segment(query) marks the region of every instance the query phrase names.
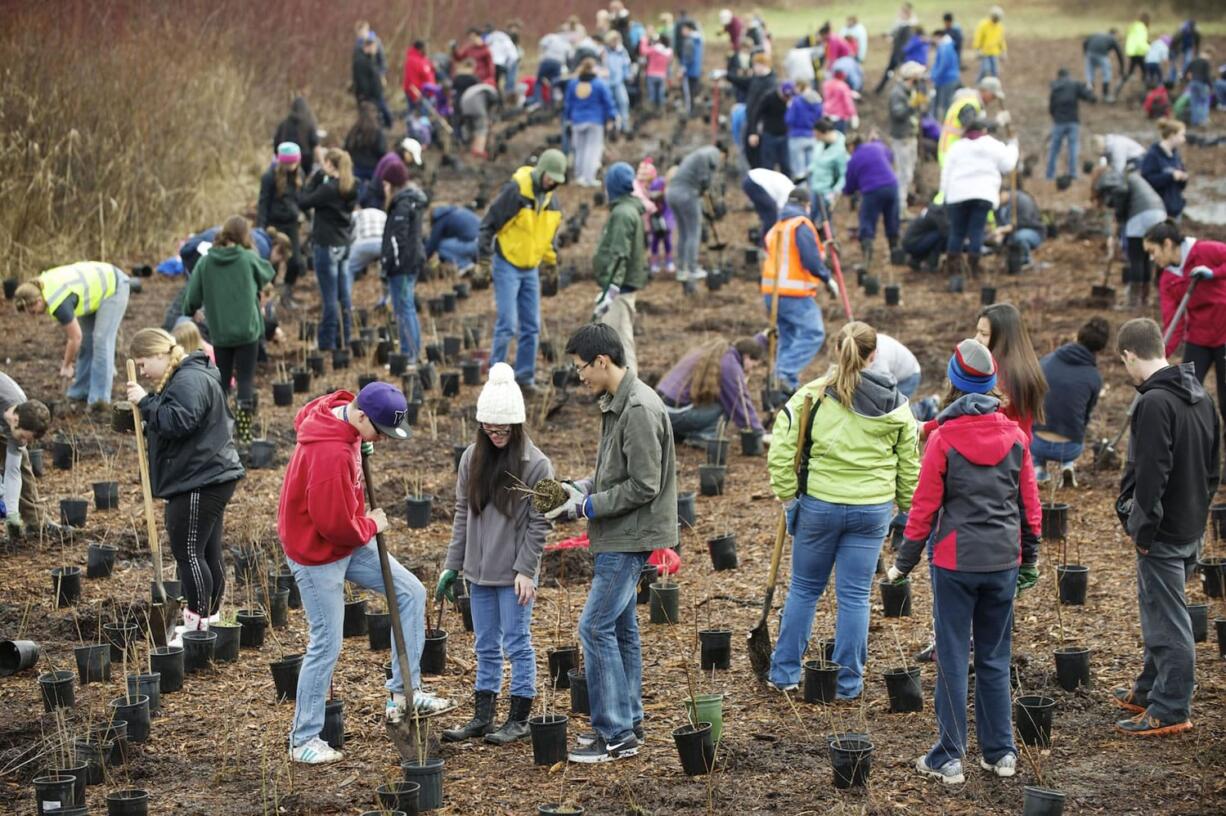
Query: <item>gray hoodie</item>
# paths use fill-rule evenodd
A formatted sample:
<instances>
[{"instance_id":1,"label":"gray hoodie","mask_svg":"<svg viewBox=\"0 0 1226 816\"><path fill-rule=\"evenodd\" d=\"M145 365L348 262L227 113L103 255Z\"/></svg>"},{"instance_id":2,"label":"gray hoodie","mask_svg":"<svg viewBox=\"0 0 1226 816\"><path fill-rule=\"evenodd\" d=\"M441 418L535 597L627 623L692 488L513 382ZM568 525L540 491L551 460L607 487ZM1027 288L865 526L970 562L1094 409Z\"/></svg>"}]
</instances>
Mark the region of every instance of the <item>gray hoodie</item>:
<instances>
[{"instance_id":1,"label":"gray hoodie","mask_svg":"<svg viewBox=\"0 0 1226 816\"><path fill-rule=\"evenodd\" d=\"M676 173L669 182L670 189L684 190L696 194L702 194L710 187L715 171L720 166L721 156L719 149L714 146L706 146L695 150L687 155L682 161Z\"/></svg>"}]
</instances>

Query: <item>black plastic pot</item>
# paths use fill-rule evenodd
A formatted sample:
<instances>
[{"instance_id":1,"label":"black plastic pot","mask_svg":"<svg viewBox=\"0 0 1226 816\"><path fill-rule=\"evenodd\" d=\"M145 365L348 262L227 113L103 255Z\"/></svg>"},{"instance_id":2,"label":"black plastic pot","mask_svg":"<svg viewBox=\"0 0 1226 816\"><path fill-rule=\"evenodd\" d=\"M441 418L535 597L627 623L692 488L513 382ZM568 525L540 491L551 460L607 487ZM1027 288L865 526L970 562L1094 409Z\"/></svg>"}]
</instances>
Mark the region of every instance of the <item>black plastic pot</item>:
<instances>
[{"instance_id":1,"label":"black plastic pot","mask_svg":"<svg viewBox=\"0 0 1226 816\"><path fill-rule=\"evenodd\" d=\"M890 618L906 617L911 615L911 582L908 580L898 583L882 579L879 583L883 605L883 613L885 617Z\"/></svg>"},{"instance_id":2,"label":"black plastic pot","mask_svg":"<svg viewBox=\"0 0 1226 816\"><path fill-rule=\"evenodd\" d=\"M406 518L408 525L411 529L423 529L429 526L432 514L433 495L424 495L422 496L408 496L405 501L406 511Z\"/></svg>"},{"instance_id":3,"label":"black plastic pot","mask_svg":"<svg viewBox=\"0 0 1226 816\"><path fill-rule=\"evenodd\" d=\"M7 640L0 642L0 677L12 675L31 667L37 662L40 652L37 642L26 640Z\"/></svg>"},{"instance_id":4,"label":"black plastic pot","mask_svg":"<svg viewBox=\"0 0 1226 816\"><path fill-rule=\"evenodd\" d=\"M111 426L113 431L120 434L125 433L134 432L134 416L131 403L126 401L118 401L112 404L111 413Z\"/></svg>"},{"instance_id":5,"label":"black plastic pot","mask_svg":"<svg viewBox=\"0 0 1226 816\"><path fill-rule=\"evenodd\" d=\"M144 743L148 738L150 727L150 720L149 697L145 695L136 695L129 697L123 696L112 699L109 704L113 712L112 719L116 721L122 721L127 723L127 737L130 743Z\"/></svg>"},{"instance_id":6,"label":"black plastic pot","mask_svg":"<svg viewBox=\"0 0 1226 816\"><path fill-rule=\"evenodd\" d=\"M426 303L429 315L433 317L437 317L442 315L444 311L444 306L443 299L440 297L427 299Z\"/></svg>"},{"instance_id":7,"label":"black plastic pot","mask_svg":"<svg viewBox=\"0 0 1226 816\"><path fill-rule=\"evenodd\" d=\"M687 724L673 730L672 734L677 749L683 772L688 776L700 776L708 773L714 768L715 748L712 736L712 724L704 722L696 725Z\"/></svg>"},{"instance_id":8,"label":"black plastic pot","mask_svg":"<svg viewBox=\"0 0 1226 816\"><path fill-rule=\"evenodd\" d=\"M901 301L901 287L896 284L887 284L884 288L884 297L885 305L890 306L898 306Z\"/></svg>"},{"instance_id":9,"label":"black plastic pot","mask_svg":"<svg viewBox=\"0 0 1226 816\"><path fill-rule=\"evenodd\" d=\"M992 305L996 302L997 290L995 286L982 286L980 293L980 302L982 306L987 306Z\"/></svg>"},{"instance_id":10,"label":"black plastic pot","mask_svg":"<svg viewBox=\"0 0 1226 816\"><path fill-rule=\"evenodd\" d=\"M114 509L119 506L119 484L115 480L92 483L95 509L101 511Z\"/></svg>"},{"instance_id":11,"label":"black plastic pot","mask_svg":"<svg viewBox=\"0 0 1226 816\"><path fill-rule=\"evenodd\" d=\"M85 685L91 682L108 681L111 677L111 651L109 643L102 643L75 647L74 651L80 684Z\"/></svg>"},{"instance_id":12,"label":"black plastic pot","mask_svg":"<svg viewBox=\"0 0 1226 816\"><path fill-rule=\"evenodd\" d=\"M1041 504L1041 527L1043 539L1049 541L1062 540L1067 537L1069 504L1063 503L1053 503L1047 502Z\"/></svg>"},{"instance_id":13,"label":"black plastic pot","mask_svg":"<svg viewBox=\"0 0 1226 816\"><path fill-rule=\"evenodd\" d=\"M189 631L184 633L182 637L184 666L185 672L190 673L207 670L213 661L217 634L209 630L202 631Z\"/></svg>"},{"instance_id":14,"label":"black plastic pot","mask_svg":"<svg viewBox=\"0 0 1226 816\"><path fill-rule=\"evenodd\" d=\"M545 362L552 363L556 362L558 355L556 343L551 339L543 339L539 341L539 352Z\"/></svg>"},{"instance_id":15,"label":"black plastic pot","mask_svg":"<svg viewBox=\"0 0 1226 816\"><path fill-rule=\"evenodd\" d=\"M459 395L461 374L457 371L443 371L440 375L440 383L441 393L443 397L453 397Z\"/></svg>"},{"instance_id":16,"label":"black plastic pot","mask_svg":"<svg viewBox=\"0 0 1226 816\"><path fill-rule=\"evenodd\" d=\"M818 648L822 653L826 662L829 663L833 663L833 658L835 647L835 639L831 638L829 639L823 639L818 641Z\"/></svg>"},{"instance_id":17,"label":"black plastic pot","mask_svg":"<svg viewBox=\"0 0 1226 816\"><path fill-rule=\"evenodd\" d=\"M676 624L679 619L679 584L663 584L658 582L650 585L650 622L654 624Z\"/></svg>"},{"instance_id":18,"label":"black plastic pot","mask_svg":"<svg viewBox=\"0 0 1226 816\"><path fill-rule=\"evenodd\" d=\"M366 611L366 626L370 649L378 651L390 649L391 643L390 613L384 612L374 612Z\"/></svg>"},{"instance_id":19,"label":"black plastic pot","mask_svg":"<svg viewBox=\"0 0 1226 816\"><path fill-rule=\"evenodd\" d=\"M86 577L93 579L109 577L113 571L117 550L114 545L91 543L87 549L87 556Z\"/></svg>"},{"instance_id":20,"label":"black plastic pot","mask_svg":"<svg viewBox=\"0 0 1226 816\"><path fill-rule=\"evenodd\" d=\"M950 276L947 283L947 288L950 293L959 294L965 292L965 281L964 276L958 274Z\"/></svg>"},{"instance_id":21,"label":"black plastic pot","mask_svg":"<svg viewBox=\"0 0 1226 816\"><path fill-rule=\"evenodd\" d=\"M700 651L700 665L702 670L707 671L714 669L725 670L730 668L731 654L731 629L725 628L715 628L699 631Z\"/></svg>"},{"instance_id":22,"label":"black plastic pot","mask_svg":"<svg viewBox=\"0 0 1226 816\"><path fill-rule=\"evenodd\" d=\"M167 598L173 600L178 599L181 595L182 588L180 580L163 580L162 585L163 590ZM150 580L150 586L151 598L154 603L158 603L157 586L156 581Z\"/></svg>"},{"instance_id":23,"label":"black plastic pot","mask_svg":"<svg viewBox=\"0 0 1226 816\"><path fill-rule=\"evenodd\" d=\"M329 746L338 751L343 749L345 739L344 726L344 716L343 701L333 699L326 701L324 724L320 736Z\"/></svg>"},{"instance_id":24,"label":"black plastic pot","mask_svg":"<svg viewBox=\"0 0 1226 816\"><path fill-rule=\"evenodd\" d=\"M465 631L470 633L474 631L471 606L471 598L466 595L456 594L456 606L461 615Z\"/></svg>"},{"instance_id":25,"label":"black plastic pot","mask_svg":"<svg viewBox=\"0 0 1226 816\"><path fill-rule=\"evenodd\" d=\"M563 714L555 713L531 717L529 722L533 752L534 764L540 766L551 766L566 759L567 755L567 726L569 718Z\"/></svg>"},{"instance_id":26,"label":"black plastic pot","mask_svg":"<svg viewBox=\"0 0 1226 816\"><path fill-rule=\"evenodd\" d=\"M1196 604L1187 604L1186 606L1191 622L1193 637L1195 642L1206 642L1208 634L1208 605L1203 603Z\"/></svg>"},{"instance_id":27,"label":"black plastic pot","mask_svg":"<svg viewBox=\"0 0 1226 816\"><path fill-rule=\"evenodd\" d=\"M763 439L763 432L752 429L745 429L740 432L741 450L743 456L761 456L764 450Z\"/></svg>"},{"instance_id":28,"label":"black plastic pot","mask_svg":"<svg viewBox=\"0 0 1226 816\"><path fill-rule=\"evenodd\" d=\"M75 455L75 450L73 445L70 441L63 439L54 439L51 447L52 457L52 464L57 469L68 470L73 467Z\"/></svg>"},{"instance_id":29,"label":"black plastic pot","mask_svg":"<svg viewBox=\"0 0 1226 816\"><path fill-rule=\"evenodd\" d=\"M359 598L345 602L343 626L343 638L359 637L367 634L367 611L368 599Z\"/></svg>"},{"instance_id":30,"label":"black plastic pot","mask_svg":"<svg viewBox=\"0 0 1226 816\"><path fill-rule=\"evenodd\" d=\"M1057 566L1056 570L1058 578L1058 590L1060 602L1066 605L1084 605L1087 593L1089 568L1082 565L1071 564Z\"/></svg>"},{"instance_id":31,"label":"black plastic pot","mask_svg":"<svg viewBox=\"0 0 1226 816\"><path fill-rule=\"evenodd\" d=\"M703 496L717 496L722 494L726 472L726 466L704 464L699 466L700 491Z\"/></svg>"},{"instance_id":32,"label":"black plastic pot","mask_svg":"<svg viewBox=\"0 0 1226 816\"><path fill-rule=\"evenodd\" d=\"M829 704L835 702L837 690L837 675L841 668L838 664L827 661L808 660L803 663L804 672L803 677L802 698L807 703Z\"/></svg>"},{"instance_id":33,"label":"black plastic pot","mask_svg":"<svg viewBox=\"0 0 1226 816\"><path fill-rule=\"evenodd\" d=\"M89 786L101 784L104 780L104 773L105 759L103 745L78 736L73 742L73 752L78 762L85 764L85 784Z\"/></svg>"},{"instance_id":34,"label":"black plastic pot","mask_svg":"<svg viewBox=\"0 0 1226 816\"><path fill-rule=\"evenodd\" d=\"M830 746L830 754L833 773L833 784L836 789L847 789L853 787L862 787L866 785L870 774L873 745L870 741L846 736L836 739Z\"/></svg>"},{"instance_id":35,"label":"black plastic pot","mask_svg":"<svg viewBox=\"0 0 1226 816\"><path fill-rule=\"evenodd\" d=\"M708 540L707 544L714 571L723 571L736 569L738 565L736 538L735 534L730 533Z\"/></svg>"},{"instance_id":36,"label":"black plastic pot","mask_svg":"<svg viewBox=\"0 0 1226 816\"><path fill-rule=\"evenodd\" d=\"M59 816L66 814L79 813L86 805L86 797L89 771L88 763L78 759L65 766L51 769L45 773L49 776L72 777L74 781L71 798L59 809L52 812Z\"/></svg>"},{"instance_id":37,"label":"black plastic pot","mask_svg":"<svg viewBox=\"0 0 1226 816\"><path fill-rule=\"evenodd\" d=\"M1018 697L1014 707L1014 717L1020 739L1027 746L1049 747L1051 742L1051 731L1055 702L1053 698L1035 695Z\"/></svg>"},{"instance_id":38,"label":"black plastic pot","mask_svg":"<svg viewBox=\"0 0 1226 816\"><path fill-rule=\"evenodd\" d=\"M1215 618L1214 622L1220 658L1226 659L1226 618Z\"/></svg>"},{"instance_id":39,"label":"black plastic pot","mask_svg":"<svg viewBox=\"0 0 1226 816\"><path fill-rule=\"evenodd\" d=\"M86 524L88 509L88 501L81 499L61 499L59 505L61 523L73 527L81 528Z\"/></svg>"},{"instance_id":40,"label":"black plastic pot","mask_svg":"<svg viewBox=\"0 0 1226 816\"><path fill-rule=\"evenodd\" d=\"M709 440L706 445L707 459L707 464L711 465L726 466L728 462L729 452L731 441L727 439Z\"/></svg>"},{"instance_id":41,"label":"black plastic pot","mask_svg":"<svg viewBox=\"0 0 1226 816\"><path fill-rule=\"evenodd\" d=\"M214 648L214 658L215 662L235 662L239 659L243 627L239 624L218 623L210 625L210 631L216 632L217 636Z\"/></svg>"},{"instance_id":42,"label":"black plastic pot","mask_svg":"<svg viewBox=\"0 0 1226 816\"><path fill-rule=\"evenodd\" d=\"M71 708L75 706L74 676L71 671L63 670L58 670L41 674L38 679L45 710L50 712L57 708Z\"/></svg>"},{"instance_id":43,"label":"black plastic pot","mask_svg":"<svg viewBox=\"0 0 1226 816\"><path fill-rule=\"evenodd\" d=\"M379 380L379 378L372 374L359 374L357 386L359 392L367 386Z\"/></svg>"},{"instance_id":44,"label":"black plastic pot","mask_svg":"<svg viewBox=\"0 0 1226 816\"><path fill-rule=\"evenodd\" d=\"M427 343L425 346L426 357L428 362L434 364L440 364L444 361L442 343L434 342L436 343Z\"/></svg>"},{"instance_id":45,"label":"black plastic pot","mask_svg":"<svg viewBox=\"0 0 1226 816\"><path fill-rule=\"evenodd\" d=\"M306 356L306 365L310 373L315 376L322 376L325 369L325 356L321 353L314 353ZM299 393L299 387L297 377L295 377L295 392Z\"/></svg>"},{"instance_id":46,"label":"black plastic pot","mask_svg":"<svg viewBox=\"0 0 1226 816\"><path fill-rule=\"evenodd\" d=\"M443 780L444 760L440 758L428 758L421 762L414 761L401 763L401 769L404 780L418 783L420 787L418 798L418 811L425 811L434 810L442 807L443 801Z\"/></svg>"},{"instance_id":47,"label":"black plastic pot","mask_svg":"<svg viewBox=\"0 0 1226 816\"><path fill-rule=\"evenodd\" d=\"M573 668L568 673L568 678L570 697L570 710L572 714L590 715L590 706L586 676L582 668Z\"/></svg>"},{"instance_id":48,"label":"black plastic pot","mask_svg":"<svg viewBox=\"0 0 1226 816\"><path fill-rule=\"evenodd\" d=\"M696 523L696 499L694 491L687 491L677 493L677 511L678 521L688 527L694 527Z\"/></svg>"},{"instance_id":49,"label":"black plastic pot","mask_svg":"<svg viewBox=\"0 0 1226 816\"><path fill-rule=\"evenodd\" d=\"M126 680L128 696L133 699L142 695L148 697L149 701L148 705L150 717L157 717L160 713L160 673L152 672L153 673L131 674L127 675Z\"/></svg>"},{"instance_id":50,"label":"black plastic pot","mask_svg":"<svg viewBox=\"0 0 1226 816\"><path fill-rule=\"evenodd\" d=\"M461 366L462 380L464 385L469 386L476 386L481 385L482 364L480 360L474 359L462 361Z\"/></svg>"},{"instance_id":51,"label":"black plastic pot","mask_svg":"<svg viewBox=\"0 0 1226 816\"><path fill-rule=\"evenodd\" d=\"M294 385L293 380L284 382L272 382L272 389L274 405L280 407L286 407L292 405L293 401Z\"/></svg>"},{"instance_id":52,"label":"black plastic pot","mask_svg":"<svg viewBox=\"0 0 1226 816\"><path fill-rule=\"evenodd\" d=\"M569 672L579 665L579 651L577 646L572 645L548 649L547 653L550 678L555 689L569 689Z\"/></svg>"},{"instance_id":53,"label":"black plastic pot","mask_svg":"<svg viewBox=\"0 0 1226 816\"><path fill-rule=\"evenodd\" d=\"M1203 590L1208 597L1215 598L1226 597L1226 558L1213 557L1200 559L1197 566L1200 572Z\"/></svg>"},{"instance_id":54,"label":"black plastic pot","mask_svg":"<svg viewBox=\"0 0 1226 816\"><path fill-rule=\"evenodd\" d=\"M276 452L276 444L270 440L264 439L254 439L249 446L249 457L248 466L254 469L269 469L274 467Z\"/></svg>"},{"instance_id":55,"label":"black plastic pot","mask_svg":"<svg viewBox=\"0 0 1226 816\"><path fill-rule=\"evenodd\" d=\"M102 626L104 636L111 648L111 656L112 664L121 661L125 650L130 643L137 639L139 630L136 624L126 623L107 623Z\"/></svg>"},{"instance_id":56,"label":"black plastic pot","mask_svg":"<svg viewBox=\"0 0 1226 816\"><path fill-rule=\"evenodd\" d=\"M270 624L275 628L284 628L288 622L288 613L290 594L290 589L278 589L265 593L265 599Z\"/></svg>"},{"instance_id":57,"label":"black plastic pot","mask_svg":"<svg viewBox=\"0 0 1226 816\"><path fill-rule=\"evenodd\" d=\"M880 280L877 276L865 274L862 283L864 292L866 296L876 296L880 291Z\"/></svg>"},{"instance_id":58,"label":"black plastic pot","mask_svg":"<svg viewBox=\"0 0 1226 816\"><path fill-rule=\"evenodd\" d=\"M1024 786L1023 809L1023 816L1061 816L1064 810L1065 794L1061 792L1035 786Z\"/></svg>"},{"instance_id":59,"label":"black plastic pot","mask_svg":"<svg viewBox=\"0 0 1226 816\"><path fill-rule=\"evenodd\" d=\"M1073 691L1079 686L1088 685L1090 678L1090 652L1089 648L1071 647L1062 647L1054 650L1057 680L1059 685L1066 691Z\"/></svg>"},{"instance_id":60,"label":"black plastic pot","mask_svg":"<svg viewBox=\"0 0 1226 816\"><path fill-rule=\"evenodd\" d=\"M420 670L423 675L441 675L445 674L446 658L447 632L443 630L429 629L426 632L423 650L420 663Z\"/></svg>"},{"instance_id":61,"label":"black plastic pot","mask_svg":"<svg viewBox=\"0 0 1226 816\"><path fill-rule=\"evenodd\" d=\"M269 662L270 671L273 677L275 690L275 699L277 703L296 700L296 693L299 676L304 657L302 654L286 655L278 660Z\"/></svg>"},{"instance_id":62,"label":"black plastic pot","mask_svg":"<svg viewBox=\"0 0 1226 816\"><path fill-rule=\"evenodd\" d=\"M263 645L268 624L268 616L261 610L239 609L235 618L241 626L240 641L242 648L260 649Z\"/></svg>"},{"instance_id":63,"label":"black plastic pot","mask_svg":"<svg viewBox=\"0 0 1226 816\"><path fill-rule=\"evenodd\" d=\"M5 300L10 300L14 299L16 291L19 285L18 279L14 277L8 277L3 280L3 291Z\"/></svg>"},{"instance_id":64,"label":"black plastic pot","mask_svg":"<svg viewBox=\"0 0 1226 816\"><path fill-rule=\"evenodd\" d=\"M450 362L454 362L458 357L462 349L462 337L457 335L445 335L442 339L444 358Z\"/></svg>"},{"instance_id":65,"label":"black plastic pot","mask_svg":"<svg viewBox=\"0 0 1226 816\"><path fill-rule=\"evenodd\" d=\"M147 816L149 795L147 791L142 789L123 789L108 793L106 797L107 807L107 816Z\"/></svg>"},{"instance_id":66,"label":"black plastic pot","mask_svg":"<svg viewBox=\"0 0 1226 816\"><path fill-rule=\"evenodd\" d=\"M183 678L185 670L184 657L185 652L182 646L167 646L165 647L156 647L151 651L150 659L152 670L160 675L160 692L164 694L179 691L182 687Z\"/></svg>"},{"instance_id":67,"label":"black plastic pot","mask_svg":"<svg viewBox=\"0 0 1226 816\"><path fill-rule=\"evenodd\" d=\"M418 812L418 799L421 785L417 782L403 781L397 781L379 786L376 791L382 810L370 812L378 816L390 816L390 814L399 813L405 816L416 816Z\"/></svg>"},{"instance_id":68,"label":"black plastic pot","mask_svg":"<svg viewBox=\"0 0 1226 816\"><path fill-rule=\"evenodd\" d=\"M464 453L467 449L467 445L460 443L453 444L453 467L458 473L460 462Z\"/></svg>"},{"instance_id":69,"label":"black plastic pot","mask_svg":"<svg viewBox=\"0 0 1226 816\"><path fill-rule=\"evenodd\" d=\"M379 365L388 365L391 352L391 341L383 339L377 342L375 346L374 355L375 363Z\"/></svg>"},{"instance_id":70,"label":"black plastic pot","mask_svg":"<svg viewBox=\"0 0 1226 816\"><path fill-rule=\"evenodd\" d=\"M287 567L285 567L275 575L276 586L278 590L288 590L289 594L288 601L288 607L292 609L301 608L301 596L293 572Z\"/></svg>"},{"instance_id":71,"label":"black plastic pot","mask_svg":"<svg viewBox=\"0 0 1226 816\"><path fill-rule=\"evenodd\" d=\"M642 605L650 602L650 585L658 580L659 574L659 568L653 564L645 564L641 570L637 586L636 605Z\"/></svg>"},{"instance_id":72,"label":"black plastic pot","mask_svg":"<svg viewBox=\"0 0 1226 816\"><path fill-rule=\"evenodd\" d=\"M38 814L55 813L74 801L75 793L76 777L71 775L46 775L33 779L36 809Z\"/></svg>"},{"instance_id":73,"label":"black plastic pot","mask_svg":"<svg viewBox=\"0 0 1226 816\"><path fill-rule=\"evenodd\" d=\"M110 719L105 722L91 726L87 737L89 741L97 744L102 752L105 766L118 767L126 764L129 752L128 727L125 721Z\"/></svg>"},{"instance_id":74,"label":"black plastic pot","mask_svg":"<svg viewBox=\"0 0 1226 816\"><path fill-rule=\"evenodd\" d=\"M893 668L884 672L885 681L889 698L889 709L891 713L904 713L921 711L923 707L923 697L920 679L920 668L916 666L901 668Z\"/></svg>"},{"instance_id":75,"label":"black plastic pot","mask_svg":"<svg viewBox=\"0 0 1226 816\"><path fill-rule=\"evenodd\" d=\"M294 369L292 372L292 389L294 393L302 394L310 392L312 377L312 371L308 369ZM322 369L322 362L323 358L319 357L320 366Z\"/></svg>"},{"instance_id":76,"label":"black plastic pot","mask_svg":"<svg viewBox=\"0 0 1226 816\"><path fill-rule=\"evenodd\" d=\"M351 352L347 349L336 349L332 351L332 366L333 370L337 370L348 369L351 359Z\"/></svg>"}]
</instances>

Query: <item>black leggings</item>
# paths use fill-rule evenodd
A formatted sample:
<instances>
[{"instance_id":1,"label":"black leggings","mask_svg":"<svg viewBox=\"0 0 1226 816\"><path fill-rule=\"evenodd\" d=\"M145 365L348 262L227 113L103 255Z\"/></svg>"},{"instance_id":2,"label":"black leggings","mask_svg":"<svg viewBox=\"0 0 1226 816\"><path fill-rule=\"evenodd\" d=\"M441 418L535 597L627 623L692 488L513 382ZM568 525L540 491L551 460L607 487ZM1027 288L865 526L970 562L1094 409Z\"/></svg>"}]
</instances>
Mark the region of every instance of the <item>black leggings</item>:
<instances>
[{"instance_id":1,"label":"black leggings","mask_svg":"<svg viewBox=\"0 0 1226 816\"><path fill-rule=\"evenodd\" d=\"M1144 239L1129 237L1126 241L1126 262L1122 270L1124 283L1150 284L1151 280L1152 263L1144 247Z\"/></svg>"},{"instance_id":2,"label":"black leggings","mask_svg":"<svg viewBox=\"0 0 1226 816\"><path fill-rule=\"evenodd\" d=\"M305 266L301 248L300 227L296 221L289 223L272 223L268 225L289 237L291 245L291 256L286 260L284 283L292 285L297 281Z\"/></svg>"},{"instance_id":3,"label":"black leggings","mask_svg":"<svg viewBox=\"0 0 1226 816\"><path fill-rule=\"evenodd\" d=\"M254 391L254 379L259 349L259 341L244 345L231 347L214 346L214 351L224 393L229 396L231 377L237 378L238 401L240 406L250 406Z\"/></svg>"},{"instance_id":4,"label":"black leggings","mask_svg":"<svg viewBox=\"0 0 1226 816\"><path fill-rule=\"evenodd\" d=\"M1216 379L1218 403L1218 411L1226 422L1226 346L1209 347L1201 346L1185 342L1184 347L1184 362L1193 362L1196 378L1203 383L1207 376L1210 366L1214 368Z\"/></svg>"},{"instance_id":5,"label":"black leggings","mask_svg":"<svg viewBox=\"0 0 1226 816\"><path fill-rule=\"evenodd\" d=\"M165 524L189 610L203 617L216 613L220 606L225 584L222 549L223 520L225 508L236 490L237 480L209 486L171 497L167 502L165 512Z\"/></svg>"}]
</instances>

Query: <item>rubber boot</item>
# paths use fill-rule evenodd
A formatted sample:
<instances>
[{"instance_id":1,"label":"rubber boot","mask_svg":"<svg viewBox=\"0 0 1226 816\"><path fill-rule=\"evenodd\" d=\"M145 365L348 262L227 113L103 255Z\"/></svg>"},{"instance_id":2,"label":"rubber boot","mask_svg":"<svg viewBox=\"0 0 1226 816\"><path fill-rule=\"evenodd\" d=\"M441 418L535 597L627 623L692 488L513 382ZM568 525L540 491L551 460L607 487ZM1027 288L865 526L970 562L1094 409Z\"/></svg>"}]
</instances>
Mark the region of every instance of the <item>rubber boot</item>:
<instances>
[{"instance_id":1,"label":"rubber boot","mask_svg":"<svg viewBox=\"0 0 1226 816\"><path fill-rule=\"evenodd\" d=\"M977 279L980 274L980 255L971 253L966 254L966 259L969 269L968 275L972 279Z\"/></svg>"},{"instance_id":2,"label":"rubber boot","mask_svg":"<svg viewBox=\"0 0 1226 816\"><path fill-rule=\"evenodd\" d=\"M240 401L235 412L235 434L236 440L240 445L247 446L251 443L253 436L254 413L251 409L248 402Z\"/></svg>"},{"instance_id":3,"label":"rubber boot","mask_svg":"<svg viewBox=\"0 0 1226 816\"><path fill-rule=\"evenodd\" d=\"M941 274L947 277L962 274L962 257L961 253L953 252L947 252L942 261Z\"/></svg>"},{"instance_id":4,"label":"rubber boot","mask_svg":"<svg viewBox=\"0 0 1226 816\"><path fill-rule=\"evenodd\" d=\"M516 741L526 739L531 735L528 721L534 698L511 696L509 712L507 719L499 729L485 736L484 741L491 744L504 745Z\"/></svg>"},{"instance_id":5,"label":"rubber boot","mask_svg":"<svg viewBox=\"0 0 1226 816\"><path fill-rule=\"evenodd\" d=\"M871 271L873 256L873 246L872 242L862 241L860 245L861 247L863 261L862 262L865 269Z\"/></svg>"},{"instance_id":6,"label":"rubber boot","mask_svg":"<svg viewBox=\"0 0 1226 816\"><path fill-rule=\"evenodd\" d=\"M458 742L481 736L485 736L494 730L493 722L496 706L497 696L495 692L477 690L474 694L474 715L468 723L458 728L443 731L442 739L447 742Z\"/></svg>"}]
</instances>

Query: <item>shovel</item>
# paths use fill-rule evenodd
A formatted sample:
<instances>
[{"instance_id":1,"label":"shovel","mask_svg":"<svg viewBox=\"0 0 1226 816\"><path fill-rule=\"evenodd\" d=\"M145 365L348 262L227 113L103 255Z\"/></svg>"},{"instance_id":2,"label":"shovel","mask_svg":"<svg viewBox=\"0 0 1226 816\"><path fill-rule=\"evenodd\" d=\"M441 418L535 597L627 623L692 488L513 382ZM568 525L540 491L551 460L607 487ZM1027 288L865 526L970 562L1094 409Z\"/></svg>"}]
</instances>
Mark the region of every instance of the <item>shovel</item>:
<instances>
[{"instance_id":1,"label":"shovel","mask_svg":"<svg viewBox=\"0 0 1226 816\"><path fill-rule=\"evenodd\" d=\"M1115 259L1116 249L1116 239L1112 236L1107 239L1107 255L1104 265L1102 283L1092 285L1091 298L1095 303L1104 308L1111 306L1115 303L1116 291L1109 283L1110 273Z\"/></svg>"},{"instance_id":2,"label":"shovel","mask_svg":"<svg viewBox=\"0 0 1226 816\"><path fill-rule=\"evenodd\" d=\"M151 605L148 617L152 640L156 646L166 646L168 632L173 627L177 611L170 608L163 583L163 566L159 539L156 526L148 461L145 446L142 418L137 404L133 402L132 407L138 462L142 485L144 513L146 518L148 539L154 566L154 583L156 594ZM136 382L135 361L128 359L125 366L129 382Z\"/></svg>"},{"instance_id":3,"label":"shovel","mask_svg":"<svg viewBox=\"0 0 1226 816\"><path fill-rule=\"evenodd\" d=\"M833 239L831 224L831 215L828 211L824 198L819 194L817 200L823 223L823 239L830 248L833 272L839 288L840 298L848 321L854 320L852 309L841 269L841 265L839 253L837 246Z\"/></svg>"},{"instance_id":4,"label":"shovel","mask_svg":"<svg viewBox=\"0 0 1226 816\"><path fill-rule=\"evenodd\" d=\"M772 606L784 542L787 536L786 523L786 511L781 507L768 575L762 611L759 620L747 636L747 649L752 668L759 681L765 681L769 670L772 650L768 619ZM808 437L809 418L812 408L812 397L806 397L800 412L798 442L793 464L794 471L798 473L809 442Z\"/></svg>"},{"instance_id":5,"label":"shovel","mask_svg":"<svg viewBox=\"0 0 1226 816\"><path fill-rule=\"evenodd\" d=\"M709 223L711 232L711 240L708 244L708 249L721 254L726 249L727 244L721 241L718 233L715 215L716 211L713 199L709 191L704 194L709 208L704 208L703 213Z\"/></svg>"}]
</instances>

